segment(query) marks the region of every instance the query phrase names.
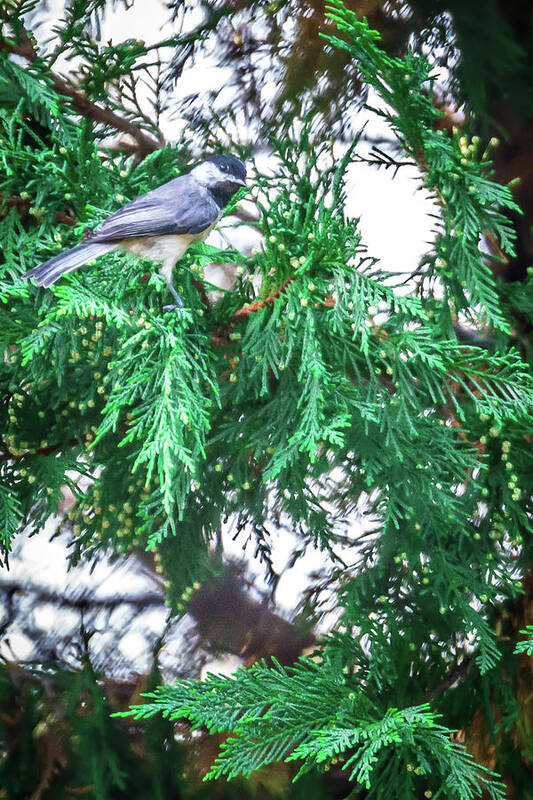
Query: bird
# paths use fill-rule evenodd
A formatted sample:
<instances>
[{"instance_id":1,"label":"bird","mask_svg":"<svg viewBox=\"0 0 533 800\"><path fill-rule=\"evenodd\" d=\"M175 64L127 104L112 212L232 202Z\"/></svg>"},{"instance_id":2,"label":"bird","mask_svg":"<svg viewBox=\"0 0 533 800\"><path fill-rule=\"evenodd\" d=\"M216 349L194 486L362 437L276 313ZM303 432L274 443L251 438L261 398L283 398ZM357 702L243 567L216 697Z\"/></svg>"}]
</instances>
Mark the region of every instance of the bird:
<instances>
[{"instance_id":1,"label":"bird","mask_svg":"<svg viewBox=\"0 0 533 800\"><path fill-rule=\"evenodd\" d=\"M49 287L63 275L79 268L106 253L118 250L125 251L160 264L160 271L176 304L163 307L164 312L183 307L183 303L172 283L172 272L175 264L193 242L203 240L218 222L230 200L240 188L246 186L246 167L236 156L216 154L195 166L190 171L127 203L108 217L78 245L42 263L25 273L24 278L32 278L37 286Z\"/></svg>"}]
</instances>

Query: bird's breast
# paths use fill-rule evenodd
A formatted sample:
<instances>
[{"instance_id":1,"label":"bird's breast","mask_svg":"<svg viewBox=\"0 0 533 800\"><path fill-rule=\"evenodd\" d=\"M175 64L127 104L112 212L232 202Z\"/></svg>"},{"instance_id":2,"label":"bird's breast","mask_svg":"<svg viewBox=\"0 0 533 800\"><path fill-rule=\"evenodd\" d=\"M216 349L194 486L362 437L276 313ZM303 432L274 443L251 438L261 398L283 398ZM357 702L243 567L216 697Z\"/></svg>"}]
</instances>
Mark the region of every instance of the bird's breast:
<instances>
[{"instance_id":1,"label":"bird's breast","mask_svg":"<svg viewBox=\"0 0 533 800\"><path fill-rule=\"evenodd\" d=\"M154 262L161 264L161 273L170 283L173 269L176 262L188 249L192 242L204 239L213 228L216 222L203 231L195 234L168 234L156 236L130 237L122 240L119 245L121 249L140 257L149 259Z\"/></svg>"},{"instance_id":2,"label":"bird's breast","mask_svg":"<svg viewBox=\"0 0 533 800\"><path fill-rule=\"evenodd\" d=\"M149 237L133 237L123 240L120 245L121 249L140 257L149 259L154 262L161 264L161 272L167 281L171 282L172 271L176 262L186 251L193 241L203 238L203 234L174 234Z\"/></svg>"},{"instance_id":3,"label":"bird's breast","mask_svg":"<svg viewBox=\"0 0 533 800\"><path fill-rule=\"evenodd\" d=\"M184 234L182 235L165 235L150 237L133 237L126 239L121 242L121 248L137 256L149 259L157 263L165 263L173 259L174 262L184 254L192 242L198 237L191 234Z\"/></svg>"}]
</instances>

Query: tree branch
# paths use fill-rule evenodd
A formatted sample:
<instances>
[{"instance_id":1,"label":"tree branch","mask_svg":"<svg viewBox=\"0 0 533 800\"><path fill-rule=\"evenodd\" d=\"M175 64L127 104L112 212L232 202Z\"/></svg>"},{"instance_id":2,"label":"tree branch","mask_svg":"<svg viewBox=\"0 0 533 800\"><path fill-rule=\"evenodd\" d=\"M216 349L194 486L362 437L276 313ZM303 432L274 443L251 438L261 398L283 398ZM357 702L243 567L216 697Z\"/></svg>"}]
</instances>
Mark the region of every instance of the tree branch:
<instances>
[{"instance_id":1,"label":"tree branch","mask_svg":"<svg viewBox=\"0 0 533 800\"><path fill-rule=\"evenodd\" d=\"M73 438L66 445L62 443L38 448L35 450L26 450L20 454L15 454L0 447L0 460L21 461L27 457L32 457L38 455L46 456L51 454L62 448L74 446L80 444L79 440Z\"/></svg>"},{"instance_id":2,"label":"tree branch","mask_svg":"<svg viewBox=\"0 0 533 800\"><path fill-rule=\"evenodd\" d=\"M294 279L294 276L288 277L275 292L263 300L257 300L250 304L239 309L232 315L232 319L237 320L247 318L250 314L258 311L274 301Z\"/></svg>"},{"instance_id":3,"label":"tree branch","mask_svg":"<svg viewBox=\"0 0 533 800\"><path fill-rule=\"evenodd\" d=\"M26 583L13 577L0 580L0 592L19 594L27 596L31 594L33 603L54 603L61 607L67 607L81 611L90 611L96 609L114 609L123 604L131 604L139 608L155 606L165 608L163 592L156 589L150 590L140 593L130 595L123 593L116 597L99 598L89 594L89 590L76 596L70 596L62 592L32 582Z\"/></svg>"},{"instance_id":4,"label":"tree branch","mask_svg":"<svg viewBox=\"0 0 533 800\"><path fill-rule=\"evenodd\" d=\"M159 141L143 131L130 121L119 115L110 109L99 106L55 72L50 71L49 75L56 91L61 95L69 98L75 110L82 116L130 135L136 142L136 155L138 161L162 146L163 140ZM31 63L39 62L40 58L31 36L25 28L21 27L19 32L20 42L11 42L5 39L0 41L0 48L26 59Z\"/></svg>"},{"instance_id":5,"label":"tree branch","mask_svg":"<svg viewBox=\"0 0 533 800\"><path fill-rule=\"evenodd\" d=\"M473 657L467 655L460 664L455 667L427 696L426 700L432 700L439 696L454 685L460 679L468 676L474 665Z\"/></svg>"}]
</instances>

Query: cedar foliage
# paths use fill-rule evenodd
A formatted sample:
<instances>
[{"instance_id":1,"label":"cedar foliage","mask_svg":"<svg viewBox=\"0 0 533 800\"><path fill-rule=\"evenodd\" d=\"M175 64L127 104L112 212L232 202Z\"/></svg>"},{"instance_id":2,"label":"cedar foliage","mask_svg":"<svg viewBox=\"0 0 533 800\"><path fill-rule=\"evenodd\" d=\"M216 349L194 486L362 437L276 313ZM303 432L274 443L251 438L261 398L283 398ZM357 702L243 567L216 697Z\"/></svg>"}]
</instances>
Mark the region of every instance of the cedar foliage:
<instances>
[{"instance_id":1,"label":"cedar foliage","mask_svg":"<svg viewBox=\"0 0 533 800\"><path fill-rule=\"evenodd\" d=\"M422 182L441 207L432 250L406 284L364 250L356 221L344 212L346 170L358 152L358 137L340 153L314 135L313 118L302 118L271 144L276 155L274 176L266 179L254 170L249 184L258 187L263 245L256 255L197 244L176 266L176 281L186 309L162 313L164 286L156 265L113 253L44 291L21 280L22 272L78 239L118 206L179 173L190 158L187 141L157 149L139 161L101 147L102 129L76 117L76 98L65 99L50 72L53 59L37 58L25 68L8 56L28 41L15 20L0 52L0 73L10 91L0 114L3 265L0 283L0 327L5 357L1 368L3 431L0 512L3 558L7 561L12 538L23 523L37 530L57 507L62 484L70 485L78 501L71 517L75 538L74 558L141 547L156 549L166 572L169 605L183 612L183 590L209 572L208 549L225 517L234 515L238 529L251 529L269 570L268 526L275 521L291 525L304 544L322 548L338 560L329 581L341 615L335 630L321 640L317 655L291 667L262 663L231 676L155 689L133 712L138 719L161 714L229 735L209 777L246 775L275 760L299 761L300 774L325 770L340 761L356 791L379 798L442 798L505 797L503 783L453 739L452 729L469 723L481 707L495 736L511 741L522 710L503 679L517 670L511 646L496 635L496 610L517 603L528 558L532 490L530 443L533 378L513 335L511 309L531 314L531 281L510 291L494 280L493 261L513 253L514 233L505 211L519 212L509 190L493 180L491 153L476 136L439 130L431 97L431 70L425 59L409 51L404 58L390 56L380 47L379 34L336 1L329 11L339 33L325 37L324 47L345 50L363 82L387 103L379 109L403 149L402 162L376 148L371 159L383 169L418 164ZM81 86L96 102L105 96L98 79L111 61L88 49L74 23L84 4L73 4L63 35L96 67ZM237 281L217 304L205 303L201 266L216 259L234 265ZM357 562L347 568L335 547L361 505L376 524L360 537ZM139 43L114 49L110 78L120 81L148 51ZM126 784L113 766L102 795ZM499 243L499 257L479 251L482 237ZM72 474L86 475L90 486L82 492ZM503 746L499 767L510 770Z\"/></svg>"}]
</instances>

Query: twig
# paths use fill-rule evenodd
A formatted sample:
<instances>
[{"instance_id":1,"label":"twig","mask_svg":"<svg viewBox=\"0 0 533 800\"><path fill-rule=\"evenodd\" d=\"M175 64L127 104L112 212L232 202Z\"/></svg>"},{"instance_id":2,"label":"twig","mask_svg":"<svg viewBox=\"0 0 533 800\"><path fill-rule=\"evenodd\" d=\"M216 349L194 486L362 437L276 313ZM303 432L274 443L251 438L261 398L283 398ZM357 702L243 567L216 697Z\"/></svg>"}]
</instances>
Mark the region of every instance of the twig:
<instances>
[{"instance_id":1,"label":"twig","mask_svg":"<svg viewBox=\"0 0 533 800\"><path fill-rule=\"evenodd\" d=\"M294 275L289 276L276 291L264 299L255 301L247 306L237 310L230 319L230 321L237 321L248 318L251 314L256 312L274 302L294 279ZM213 333L210 343L212 347L223 347L228 346L231 341L231 328L229 325ZM323 302L315 304L317 307L332 308L335 304L335 300L331 295L327 295Z\"/></svg>"},{"instance_id":2,"label":"twig","mask_svg":"<svg viewBox=\"0 0 533 800\"><path fill-rule=\"evenodd\" d=\"M433 699L441 695L445 691L451 687L455 682L461 678L468 676L474 664L472 657L467 657L454 669L427 695L428 699Z\"/></svg>"},{"instance_id":3,"label":"twig","mask_svg":"<svg viewBox=\"0 0 533 800\"><path fill-rule=\"evenodd\" d=\"M36 450L29 450L19 455L15 455L8 450L0 450L0 460L7 460L20 461L27 457L38 455L49 455L62 448L75 446L81 443L76 439L71 439L66 445L62 443L40 448Z\"/></svg>"},{"instance_id":4,"label":"twig","mask_svg":"<svg viewBox=\"0 0 533 800\"><path fill-rule=\"evenodd\" d=\"M264 299L255 301L249 305L237 310L232 316L231 319L236 320L247 318L252 313L256 312L269 304L273 303L276 298L278 298L288 285L294 280L294 276L290 275L275 292Z\"/></svg>"},{"instance_id":5,"label":"twig","mask_svg":"<svg viewBox=\"0 0 533 800\"><path fill-rule=\"evenodd\" d=\"M72 226L76 225L76 219L66 213L61 211L57 211L55 217L57 221Z\"/></svg>"},{"instance_id":6,"label":"twig","mask_svg":"<svg viewBox=\"0 0 533 800\"><path fill-rule=\"evenodd\" d=\"M211 337L210 344L213 347L225 347L229 345L231 341L230 335L231 333L231 328L227 326L214 332Z\"/></svg>"},{"instance_id":7,"label":"twig","mask_svg":"<svg viewBox=\"0 0 533 800\"><path fill-rule=\"evenodd\" d=\"M210 308L210 302L206 290L205 285L203 281L195 278L191 278L192 283L198 291L200 295L202 302L206 308Z\"/></svg>"},{"instance_id":8,"label":"twig","mask_svg":"<svg viewBox=\"0 0 533 800\"><path fill-rule=\"evenodd\" d=\"M83 611L95 609L114 609L123 604L132 604L139 608L155 606L164 607L164 598L163 593L154 589L141 594L128 595L124 593L117 597L99 598L85 594L75 597L70 597L58 591L31 583L25 584L14 578L8 578L0 581L0 593L3 592L26 595L30 595L40 603L54 603L61 607L67 607Z\"/></svg>"},{"instance_id":9,"label":"twig","mask_svg":"<svg viewBox=\"0 0 533 800\"><path fill-rule=\"evenodd\" d=\"M5 200L0 194L0 203L3 202L7 208L17 208L22 214L28 213L31 203L30 198L22 197L18 195L12 195L5 198Z\"/></svg>"}]
</instances>

